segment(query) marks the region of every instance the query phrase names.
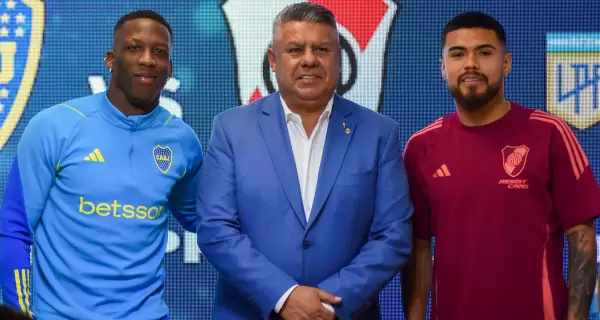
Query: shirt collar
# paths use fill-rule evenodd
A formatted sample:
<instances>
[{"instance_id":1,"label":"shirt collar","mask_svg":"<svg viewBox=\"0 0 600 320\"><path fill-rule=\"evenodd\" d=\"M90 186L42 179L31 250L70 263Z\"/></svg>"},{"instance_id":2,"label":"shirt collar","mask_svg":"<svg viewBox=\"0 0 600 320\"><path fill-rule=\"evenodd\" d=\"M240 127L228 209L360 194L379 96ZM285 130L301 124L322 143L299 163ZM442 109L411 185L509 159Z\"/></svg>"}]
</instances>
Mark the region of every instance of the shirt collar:
<instances>
[{"instance_id":1,"label":"shirt collar","mask_svg":"<svg viewBox=\"0 0 600 320\"><path fill-rule=\"evenodd\" d=\"M287 105L281 95L280 96L281 103L283 108L286 121L286 122L293 121L300 121L300 117L296 114L291 111ZM329 117L331 113L332 109L333 101L333 95L328 102L325 109L321 115L319 119L319 121Z\"/></svg>"},{"instance_id":2,"label":"shirt collar","mask_svg":"<svg viewBox=\"0 0 600 320\"><path fill-rule=\"evenodd\" d=\"M124 114L110 102L105 91L100 96L99 102L100 106L99 107L100 111L109 122L119 127L134 131L146 128L152 125L160 112L158 105L154 110L147 114L143 115L139 115L127 116Z\"/></svg>"}]
</instances>

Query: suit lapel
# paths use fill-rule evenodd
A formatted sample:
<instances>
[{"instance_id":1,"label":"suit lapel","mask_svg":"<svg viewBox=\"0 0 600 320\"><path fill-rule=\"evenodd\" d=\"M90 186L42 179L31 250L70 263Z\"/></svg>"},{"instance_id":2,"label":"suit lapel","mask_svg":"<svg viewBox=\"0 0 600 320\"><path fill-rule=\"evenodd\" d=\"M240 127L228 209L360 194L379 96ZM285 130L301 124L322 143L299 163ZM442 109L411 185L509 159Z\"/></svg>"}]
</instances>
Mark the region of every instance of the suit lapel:
<instances>
[{"instance_id":1,"label":"suit lapel","mask_svg":"<svg viewBox=\"0 0 600 320\"><path fill-rule=\"evenodd\" d=\"M309 219L308 227L310 227L320 213L330 193L334 183L338 175L349 145L356 128L356 123L351 115L351 110L346 102L336 94L333 105L331 116L329 120L322 161L320 166L317 187Z\"/></svg>"},{"instance_id":2,"label":"suit lapel","mask_svg":"<svg viewBox=\"0 0 600 320\"><path fill-rule=\"evenodd\" d=\"M264 138L268 147L273 164L287 198L300 222L304 226L306 226L306 218L301 198L298 176L292 149L280 99L279 94L274 94L264 99L262 114L260 115L259 124Z\"/></svg>"}]
</instances>

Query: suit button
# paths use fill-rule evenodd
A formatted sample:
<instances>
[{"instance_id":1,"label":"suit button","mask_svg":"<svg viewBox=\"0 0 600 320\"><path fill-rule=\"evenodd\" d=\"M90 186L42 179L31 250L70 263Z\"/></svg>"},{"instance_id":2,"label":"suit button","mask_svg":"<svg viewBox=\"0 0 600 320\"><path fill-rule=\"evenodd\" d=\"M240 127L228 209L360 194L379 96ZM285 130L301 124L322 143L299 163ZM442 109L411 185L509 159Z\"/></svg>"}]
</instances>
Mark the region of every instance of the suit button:
<instances>
[{"instance_id":1,"label":"suit button","mask_svg":"<svg viewBox=\"0 0 600 320\"><path fill-rule=\"evenodd\" d=\"M302 244L302 247L305 249L307 249L311 247L312 245L309 241L305 240L304 240Z\"/></svg>"}]
</instances>

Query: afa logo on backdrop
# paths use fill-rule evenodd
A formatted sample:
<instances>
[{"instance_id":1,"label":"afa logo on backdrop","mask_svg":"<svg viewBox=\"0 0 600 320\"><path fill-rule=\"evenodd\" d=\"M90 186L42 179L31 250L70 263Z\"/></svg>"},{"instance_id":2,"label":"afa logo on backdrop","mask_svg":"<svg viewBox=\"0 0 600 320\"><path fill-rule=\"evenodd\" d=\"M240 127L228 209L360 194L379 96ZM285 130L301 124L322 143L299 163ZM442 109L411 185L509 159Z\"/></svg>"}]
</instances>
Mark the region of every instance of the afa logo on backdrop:
<instances>
[{"instance_id":1,"label":"afa logo on backdrop","mask_svg":"<svg viewBox=\"0 0 600 320\"><path fill-rule=\"evenodd\" d=\"M377 112L381 103L386 57L391 29L397 16L400 5L400 0L366 0L355 2L350 6L346 0L307 0L328 7L337 18L342 50L342 75L336 92L345 97ZM225 16L234 53L236 75L236 86L239 104L246 104L276 91L277 87L275 76L271 71L268 60L267 53L272 37L272 24L277 14L288 5L293 4L297 0L264 0L258 4L253 0L225 0L222 5L222 10Z\"/></svg>"},{"instance_id":2,"label":"afa logo on backdrop","mask_svg":"<svg viewBox=\"0 0 600 320\"><path fill-rule=\"evenodd\" d=\"M41 54L45 12L44 3L39 0L9 0L0 2L0 121L1 125L0 132L0 149L3 147L13 132L23 113L30 95L38 69Z\"/></svg>"},{"instance_id":3,"label":"afa logo on backdrop","mask_svg":"<svg viewBox=\"0 0 600 320\"><path fill-rule=\"evenodd\" d=\"M548 111L559 116L573 126L579 129L587 129L600 121L600 33L547 33L546 50L547 106Z\"/></svg>"}]
</instances>

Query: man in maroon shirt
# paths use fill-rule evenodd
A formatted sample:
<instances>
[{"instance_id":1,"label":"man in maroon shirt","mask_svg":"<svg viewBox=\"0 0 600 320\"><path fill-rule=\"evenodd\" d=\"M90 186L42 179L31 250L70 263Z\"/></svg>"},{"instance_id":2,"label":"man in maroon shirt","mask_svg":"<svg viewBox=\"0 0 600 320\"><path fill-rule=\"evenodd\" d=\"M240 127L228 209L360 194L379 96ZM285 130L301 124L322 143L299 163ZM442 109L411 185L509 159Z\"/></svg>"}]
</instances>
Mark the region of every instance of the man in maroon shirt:
<instances>
[{"instance_id":1,"label":"man in maroon shirt","mask_svg":"<svg viewBox=\"0 0 600 320\"><path fill-rule=\"evenodd\" d=\"M407 143L404 156L414 205L414 231L415 239L412 263L404 270L403 289L405 312L408 319L425 319L429 289L432 285L432 319L449 320L508 320L587 319L595 285L596 247L594 220L600 211L600 192L585 154L570 128L558 117L508 101L503 96L503 82L511 67L511 56L506 50L506 38L503 28L494 18L482 13L464 13L450 21L443 31L443 57L440 68L456 105L456 112L442 117L412 136ZM562 260L564 233L568 239L569 259L568 288L564 278ZM435 258L432 264L431 238L435 236Z\"/></svg>"}]
</instances>

